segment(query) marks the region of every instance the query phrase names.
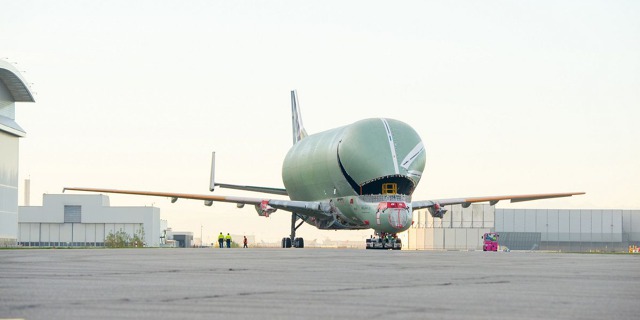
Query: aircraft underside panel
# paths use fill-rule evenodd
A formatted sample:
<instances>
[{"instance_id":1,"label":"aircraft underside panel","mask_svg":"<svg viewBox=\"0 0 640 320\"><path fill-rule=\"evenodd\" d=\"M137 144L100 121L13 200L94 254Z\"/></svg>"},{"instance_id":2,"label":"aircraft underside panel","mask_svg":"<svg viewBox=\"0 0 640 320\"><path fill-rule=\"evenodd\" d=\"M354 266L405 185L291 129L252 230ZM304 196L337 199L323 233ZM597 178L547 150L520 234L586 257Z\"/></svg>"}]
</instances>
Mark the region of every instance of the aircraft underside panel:
<instances>
[{"instance_id":1,"label":"aircraft underside panel","mask_svg":"<svg viewBox=\"0 0 640 320\"><path fill-rule=\"evenodd\" d=\"M363 229L367 229L371 227L364 225L356 225L348 223L344 219L336 218L323 219L314 217L303 216L303 220L307 223L319 229L324 230L346 230Z\"/></svg>"}]
</instances>

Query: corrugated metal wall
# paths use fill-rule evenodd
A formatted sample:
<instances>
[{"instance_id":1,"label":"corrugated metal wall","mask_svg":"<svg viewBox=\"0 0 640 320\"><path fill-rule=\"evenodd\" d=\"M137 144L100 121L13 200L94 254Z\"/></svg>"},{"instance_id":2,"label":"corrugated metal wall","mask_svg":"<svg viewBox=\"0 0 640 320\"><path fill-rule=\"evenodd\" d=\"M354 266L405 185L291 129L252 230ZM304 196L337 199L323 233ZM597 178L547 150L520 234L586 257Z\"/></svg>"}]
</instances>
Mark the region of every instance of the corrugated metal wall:
<instances>
[{"instance_id":1,"label":"corrugated metal wall","mask_svg":"<svg viewBox=\"0 0 640 320\"><path fill-rule=\"evenodd\" d=\"M143 223L121 223L123 224L112 223L19 223L19 244L25 246L57 246L61 247L74 246L104 246L104 241L107 235L122 230L131 236L143 228Z\"/></svg>"},{"instance_id":2,"label":"corrugated metal wall","mask_svg":"<svg viewBox=\"0 0 640 320\"><path fill-rule=\"evenodd\" d=\"M495 214L495 231L501 235L500 244L515 249L516 244L507 240L509 238L515 238L516 233L540 233L540 239L537 243L532 239L530 243L517 245L542 250L571 251L625 251L628 245L623 239L623 210L591 210L587 209L577 210L542 209L496 209Z\"/></svg>"},{"instance_id":3,"label":"corrugated metal wall","mask_svg":"<svg viewBox=\"0 0 640 320\"><path fill-rule=\"evenodd\" d=\"M623 219L622 223L623 229L623 236L627 236L627 241L631 244L640 245L640 210L623 210Z\"/></svg>"},{"instance_id":4,"label":"corrugated metal wall","mask_svg":"<svg viewBox=\"0 0 640 320\"><path fill-rule=\"evenodd\" d=\"M482 243L480 236L487 232L495 231L500 234L499 241L500 245L515 250L545 250L583 252L594 251L627 251L629 245L640 245L640 210L586 209L567 210L559 209L497 209L487 204L475 204L466 209L461 206L447 206L448 211L442 219L434 218L426 211L416 212L413 227L408 230L407 249L444 250L482 250Z\"/></svg>"},{"instance_id":5,"label":"corrugated metal wall","mask_svg":"<svg viewBox=\"0 0 640 320\"><path fill-rule=\"evenodd\" d=\"M417 211L414 224L408 231L408 241L406 249L415 250L482 250L482 242L481 237L484 233L489 232L494 228L494 207L487 204L474 204L467 208L460 206L446 206L448 211L442 219L434 218L426 211Z\"/></svg>"}]
</instances>

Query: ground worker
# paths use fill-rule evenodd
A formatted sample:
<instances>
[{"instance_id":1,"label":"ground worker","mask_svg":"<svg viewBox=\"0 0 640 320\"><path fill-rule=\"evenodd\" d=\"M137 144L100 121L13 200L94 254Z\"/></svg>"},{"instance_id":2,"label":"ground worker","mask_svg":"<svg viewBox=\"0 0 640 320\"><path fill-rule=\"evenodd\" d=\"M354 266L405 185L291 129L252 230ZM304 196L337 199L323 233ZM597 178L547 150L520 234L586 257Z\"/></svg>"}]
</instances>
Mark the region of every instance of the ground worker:
<instances>
[{"instance_id":1,"label":"ground worker","mask_svg":"<svg viewBox=\"0 0 640 320\"><path fill-rule=\"evenodd\" d=\"M243 248L248 248L247 244L248 242L247 238L248 237L244 236L243 243Z\"/></svg>"},{"instance_id":2,"label":"ground worker","mask_svg":"<svg viewBox=\"0 0 640 320\"><path fill-rule=\"evenodd\" d=\"M228 248L230 248L231 240L232 239L229 233L228 232L225 238L227 247Z\"/></svg>"},{"instance_id":3,"label":"ground worker","mask_svg":"<svg viewBox=\"0 0 640 320\"><path fill-rule=\"evenodd\" d=\"M219 248L223 248L224 236L222 232L221 231L218 237L219 247Z\"/></svg>"}]
</instances>

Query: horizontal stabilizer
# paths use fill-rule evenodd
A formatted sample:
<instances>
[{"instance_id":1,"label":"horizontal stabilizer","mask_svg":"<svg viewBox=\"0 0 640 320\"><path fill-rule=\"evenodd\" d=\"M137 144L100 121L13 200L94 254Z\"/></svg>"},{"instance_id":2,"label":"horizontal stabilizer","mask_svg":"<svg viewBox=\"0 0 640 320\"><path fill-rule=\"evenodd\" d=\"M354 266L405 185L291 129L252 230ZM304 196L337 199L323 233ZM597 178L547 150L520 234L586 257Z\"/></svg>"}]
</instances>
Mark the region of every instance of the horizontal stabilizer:
<instances>
[{"instance_id":1,"label":"horizontal stabilizer","mask_svg":"<svg viewBox=\"0 0 640 320\"><path fill-rule=\"evenodd\" d=\"M240 190L273 194L284 195L288 195L286 189L282 188L262 187L256 186L236 185L232 184L216 183L215 180L215 152L212 152L211 168L210 179L210 185L209 190L213 192L216 186L222 187L223 188Z\"/></svg>"}]
</instances>

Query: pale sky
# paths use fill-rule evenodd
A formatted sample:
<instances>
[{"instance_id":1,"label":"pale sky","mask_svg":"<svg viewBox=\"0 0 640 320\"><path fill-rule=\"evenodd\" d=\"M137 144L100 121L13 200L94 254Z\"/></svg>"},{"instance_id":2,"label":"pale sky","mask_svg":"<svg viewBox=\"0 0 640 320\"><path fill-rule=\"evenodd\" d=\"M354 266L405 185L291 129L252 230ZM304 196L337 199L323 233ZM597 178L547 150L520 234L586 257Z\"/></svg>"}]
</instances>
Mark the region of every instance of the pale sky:
<instances>
[{"instance_id":1,"label":"pale sky","mask_svg":"<svg viewBox=\"0 0 640 320\"><path fill-rule=\"evenodd\" d=\"M31 178L31 205L41 205L42 193L60 193L64 186L96 187L208 194L210 152L216 150L218 182L281 187L281 163L291 144L290 89L297 89L305 127L310 134L372 117L389 117L411 124L421 136L428 152L425 172L413 200L471 196L586 191L585 196L512 204L500 202L498 208L640 208L640 1L105 1L7 1L0 4L0 58L16 64L35 92L36 103L17 103L17 121L28 133L20 143L20 179ZM164 198L110 195L112 206L157 206L174 231L191 231L199 238L201 225L208 243L219 232L254 235L267 241L276 241L289 234L290 213L278 211L267 219L258 216L252 206L237 210L232 203L205 207L200 201L180 200L174 204ZM297 233L306 239L360 239L371 232L323 231L304 225ZM257 196L261 194L218 189L215 194Z\"/></svg>"}]
</instances>

